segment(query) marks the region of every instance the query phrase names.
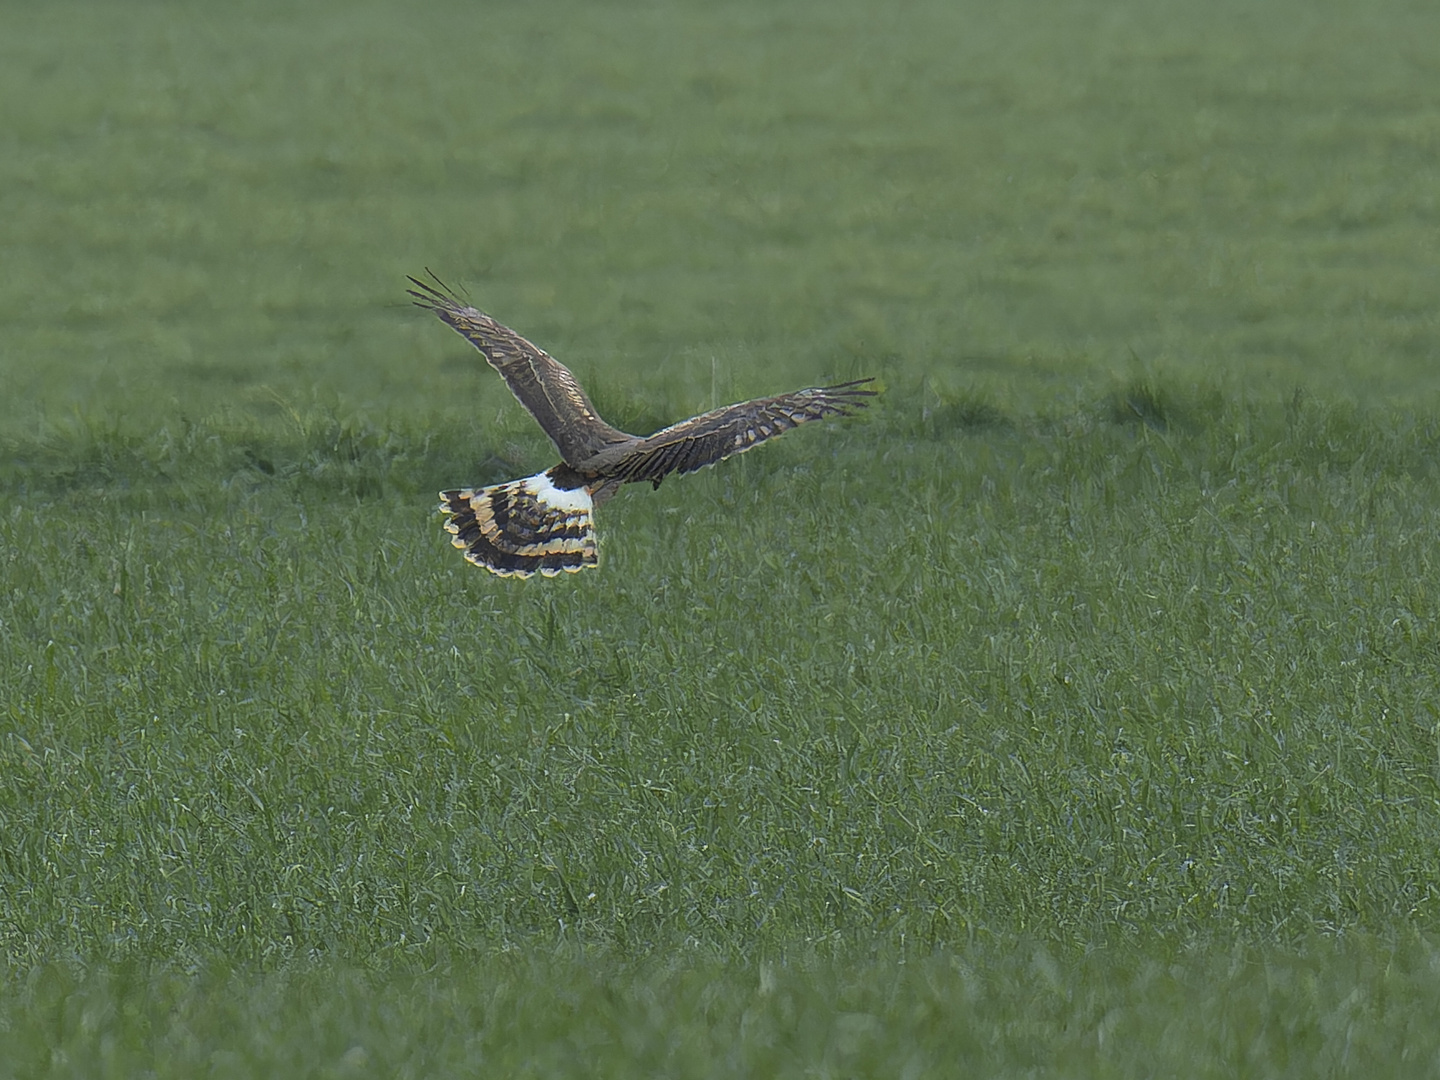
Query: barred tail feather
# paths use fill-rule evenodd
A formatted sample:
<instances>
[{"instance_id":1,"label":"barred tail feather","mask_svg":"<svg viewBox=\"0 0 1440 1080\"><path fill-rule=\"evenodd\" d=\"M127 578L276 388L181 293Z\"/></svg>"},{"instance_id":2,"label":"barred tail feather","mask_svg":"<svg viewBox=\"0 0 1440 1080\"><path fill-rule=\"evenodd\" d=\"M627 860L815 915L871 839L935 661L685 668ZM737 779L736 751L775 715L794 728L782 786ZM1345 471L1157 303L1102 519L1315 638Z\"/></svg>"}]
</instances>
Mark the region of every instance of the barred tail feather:
<instances>
[{"instance_id":1,"label":"barred tail feather","mask_svg":"<svg viewBox=\"0 0 1440 1080\"><path fill-rule=\"evenodd\" d=\"M597 544L593 521L593 500L586 487L562 488L554 482L564 474L564 465L548 472L480 489L462 489L440 492L440 511L449 515L444 527L453 536L452 545L464 551L466 560L501 576L528 577L538 573L548 577L597 565Z\"/></svg>"}]
</instances>

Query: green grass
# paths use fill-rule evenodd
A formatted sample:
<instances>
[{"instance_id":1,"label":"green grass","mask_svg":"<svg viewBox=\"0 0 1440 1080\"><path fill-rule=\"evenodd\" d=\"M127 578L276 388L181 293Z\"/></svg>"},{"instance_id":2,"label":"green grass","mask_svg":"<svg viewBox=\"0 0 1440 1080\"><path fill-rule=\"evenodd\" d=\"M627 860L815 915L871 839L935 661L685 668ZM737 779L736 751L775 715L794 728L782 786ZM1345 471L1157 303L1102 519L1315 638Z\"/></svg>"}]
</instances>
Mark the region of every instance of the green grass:
<instances>
[{"instance_id":1,"label":"green grass","mask_svg":"<svg viewBox=\"0 0 1440 1080\"><path fill-rule=\"evenodd\" d=\"M80 981L50 968L28 982L24 1006L0 1014L14 1026L0 1033L0 1051L17 1075L404 1076L628 1077L639 1075L725 1077L1033 1075L1072 1077L1145 1075L1234 1076L1432 1075L1440 1044L1433 1019L1438 1005L1434 950L1363 944L1320 947L1307 956L1260 956L1239 948L1158 960L1097 953L1068 964L1035 945L997 953L982 949L913 962L718 965L691 959L628 967L607 957L503 956L480 968L450 968L445 975L377 979L352 971L291 969L256 979L220 971L143 980L123 966Z\"/></svg>"},{"instance_id":2,"label":"green grass","mask_svg":"<svg viewBox=\"0 0 1440 1080\"><path fill-rule=\"evenodd\" d=\"M1112 5L1100 13L1037 2L995 10L944 4L510 7L62 5L0 11L0 862L0 1075L904 1075L1431 1074L1440 890L1440 705L1436 575L1440 434L1434 13L1422 5ZM519 584L482 575L450 549L431 509L436 488L536 472L554 452L473 351L404 301L403 277L427 265L575 367L610 420L643 431L712 404L841 377L880 374L888 392L864 419L811 428L707 473L624 494L600 511L600 572Z\"/></svg>"},{"instance_id":3,"label":"green grass","mask_svg":"<svg viewBox=\"0 0 1440 1080\"><path fill-rule=\"evenodd\" d=\"M1026 933L1075 944L1193 935L1285 939L1435 917L1437 731L1432 544L1437 426L1389 432L1348 412L1301 405L1290 417L1222 410L1193 435L1101 420L915 437L894 421L804 433L762 457L606 506L600 573L513 586L474 572L443 544L400 433L373 434L369 463L299 462L287 479L245 465L208 490L184 474L225 475L213 461L179 461L172 494L160 478L113 491L85 487L17 499L4 520L7 654L12 658L9 827L34 841L10 853L9 949L26 962L87 953L265 958L316 953L355 959L571 937L642 949L692 940L731 956L797 939L924 948Z\"/></svg>"}]
</instances>

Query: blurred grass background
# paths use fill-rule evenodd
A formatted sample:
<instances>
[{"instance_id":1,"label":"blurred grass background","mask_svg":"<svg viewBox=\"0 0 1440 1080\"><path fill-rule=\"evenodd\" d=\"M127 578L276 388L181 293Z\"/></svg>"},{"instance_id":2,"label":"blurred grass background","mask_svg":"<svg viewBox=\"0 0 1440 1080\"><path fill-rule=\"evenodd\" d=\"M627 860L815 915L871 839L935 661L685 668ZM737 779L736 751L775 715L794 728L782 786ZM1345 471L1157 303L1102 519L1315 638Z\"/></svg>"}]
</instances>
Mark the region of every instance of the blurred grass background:
<instances>
[{"instance_id":1,"label":"blurred grass background","mask_svg":"<svg viewBox=\"0 0 1440 1080\"><path fill-rule=\"evenodd\" d=\"M935 3L512 5L59 4L0 7L0 934L0 1075L464 1074L481 1061L514 1075L562 1075L574 1059L601 1073L947 1075L954 1065L1049 1074L1433 1071L1440 740L1435 573L1440 122L1440 12L1421 4ZM543 469L554 451L475 352L405 301L403 276L429 266L575 369L610 420L640 432L721 402L862 374L881 375L888 393L866 419L811 429L707 473L606 504L600 572L562 581L503 583L462 564L430 515L434 489Z\"/></svg>"},{"instance_id":2,"label":"blurred grass background","mask_svg":"<svg viewBox=\"0 0 1440 1080\"><path fill-rule=\"evenodd\" d=\"M1034 1L994 10L966 4L580 4L539 12L523 5L237 5L224 12L178 3L8 7L0 88L1 343L7 416L71 407L109 414L135 399L205 413L222 404L265 410L272 396L461 416L504 391L403 303L401 275L428 265L470 287L478 302L607 385L693 404L709 398L716 361L721 392L749 393L757 369L785 379L878 364L1042 401L1134 365L1237 378L1254 390L1313 384L1332 391L1408 397L1435 389L1437 203L1434 14L1422 3L1058 5Z\"/></svg>"}]
</instances>

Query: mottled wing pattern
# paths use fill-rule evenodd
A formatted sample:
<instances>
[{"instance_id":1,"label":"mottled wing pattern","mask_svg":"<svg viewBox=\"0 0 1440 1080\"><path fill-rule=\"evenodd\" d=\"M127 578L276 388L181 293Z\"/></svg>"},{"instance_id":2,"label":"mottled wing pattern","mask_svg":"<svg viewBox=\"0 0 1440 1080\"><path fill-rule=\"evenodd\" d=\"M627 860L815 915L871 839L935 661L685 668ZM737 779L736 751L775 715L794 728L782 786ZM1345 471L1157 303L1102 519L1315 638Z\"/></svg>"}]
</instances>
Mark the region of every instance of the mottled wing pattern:
<instances>
[{"instance_id":1,"label":"mottled wing pattern","mask_svg":"<svg viewBox=\"0 0 1440 1080\"><path fill-rule=\"evenodd\" d=\"M593 521L591 496L584 486L566 489L556 485L561 476L574 476L561 465L543 474L480 489L459 489L440 493L440 509L449 516L444 528L453 535L452 545L464 550L466 560L502 576L528 577L538 573L548 577L597 565L597 544Z\"/></svg>"},{"instance_id":2,"label":"mottled wing pattern","mask_svg":"<svg viewBox=\"0 0 1440 1080\"><path fill-rule=\"evenodd\" d=\"M575 465L611 446L631 442L636 438L614 428L601 419L571 371L541 349L474 307L462 304L437 277L433 286L410 276L416 288L408 291L417 305L431 311L474 345L502 377L521 404L532 414L568 464Z\"/></svg>"},{"instance_id":3,"label":"mottled wing pattern","mask_svg":"<svg viewBox=\"0 0 1440 1080\"><path fill-rule=\"evenodd\" d=\"M802 424L834 416L847 416L868 403L865 399L877 393L866 386L874 380L867 378L825 387L806 389L776 397L757 399L720 408L667 427L622 453L604 454L587 465L621 482L652 481L657 487L663 477L671 473L689 473L742 452Z\"/></svg>"}]
</instances>

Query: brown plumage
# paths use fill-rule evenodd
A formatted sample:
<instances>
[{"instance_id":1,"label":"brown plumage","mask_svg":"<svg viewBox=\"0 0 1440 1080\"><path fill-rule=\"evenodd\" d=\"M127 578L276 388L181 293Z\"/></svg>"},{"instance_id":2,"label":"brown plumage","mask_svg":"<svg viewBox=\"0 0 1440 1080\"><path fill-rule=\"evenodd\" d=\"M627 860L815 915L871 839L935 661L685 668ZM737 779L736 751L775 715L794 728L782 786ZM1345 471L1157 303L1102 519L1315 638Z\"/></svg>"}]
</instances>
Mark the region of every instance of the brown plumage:
<instances>
[{"instance_id":1,"label":"brown plumage","mask_svg":"<svg viewBox=\"0 0 1440 1080\"><path fill-rule=\"evenodd\" d=\"M482 312L461 302L432 273L433 285L410 277L415 304L431 311L472 343L498 372L557 447L563 462L542 474L481 489L460 489L442 492L440 509L449 516L445 526L469 561L503 576L552 575L596 565L597 553L592 511L626 482L650 481L657 489L665 475L689 473L739 453L808 421L850 415L875 393L868 378L729 405L680 422L644 438L609 426L598 414L571 372L542 350Z\"/></svg>"}]
</instances>

